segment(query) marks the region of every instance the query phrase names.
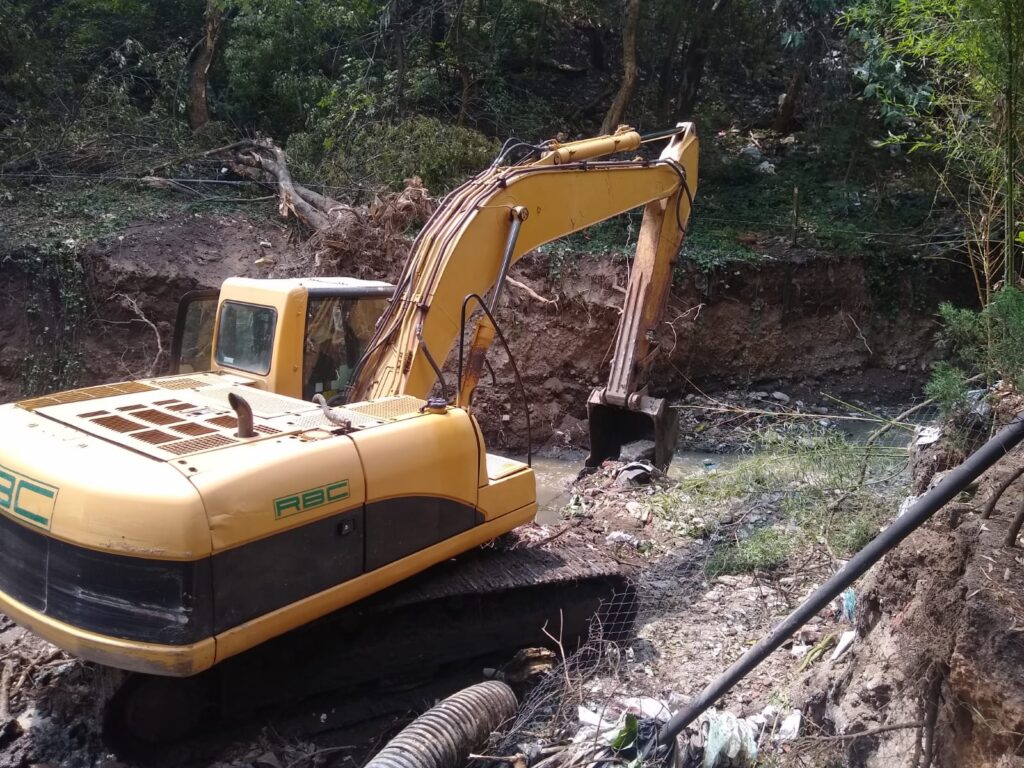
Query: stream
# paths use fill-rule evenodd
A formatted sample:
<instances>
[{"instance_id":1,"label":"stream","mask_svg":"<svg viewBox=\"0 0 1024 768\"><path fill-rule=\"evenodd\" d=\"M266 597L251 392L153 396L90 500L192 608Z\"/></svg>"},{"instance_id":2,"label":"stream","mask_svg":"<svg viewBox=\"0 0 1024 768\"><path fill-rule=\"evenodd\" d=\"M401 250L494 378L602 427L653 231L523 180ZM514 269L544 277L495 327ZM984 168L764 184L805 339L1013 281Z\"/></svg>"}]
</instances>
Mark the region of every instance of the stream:
<instances>
[{"instance_id":1,"label":"stream","mask_svg":"<svg viewBox=\"0 0 1024 768\"><path fill-rule=\"evenodd\" d=\"M571 500L573 482L583 467L588 453L583 450L565 450L556 455L533 456L532 465L536 475L538 511L535 522L548 525L560 522L560 512ZM676 451L668 471L668 477L679 480L710 471L727 469L750 457L750 452L716 453L700 451ZM881 423L871 420L838 420L839 429L850 443L864 443ZM910 438L909 433L900 429L891 429L878 443L882 445L903 446ZM883 416L890 419L906 409L906 403L876 409ZM922 425L933 422L935 411L927 411L914 417L913 422ZM516 457L524 461L526 457ZM851 417L859 415L850 413Z\"/></svg>"}]
</instances>

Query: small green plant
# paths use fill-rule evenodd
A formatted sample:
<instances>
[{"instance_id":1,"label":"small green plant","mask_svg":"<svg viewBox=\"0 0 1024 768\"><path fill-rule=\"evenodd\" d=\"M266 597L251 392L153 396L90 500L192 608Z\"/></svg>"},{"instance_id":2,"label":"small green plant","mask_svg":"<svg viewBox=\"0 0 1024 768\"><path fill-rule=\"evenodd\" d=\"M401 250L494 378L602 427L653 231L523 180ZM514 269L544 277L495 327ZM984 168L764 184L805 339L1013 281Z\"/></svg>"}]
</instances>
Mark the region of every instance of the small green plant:
<instances>
[{"instance_id":1,"label":"small green plant","mask_svg":"<svg viewBox=\"0 0 1024 768\"><path fill-rule=\"evenodd\" d=\"M944 419L962 411L967 406L967 378L962 371L945 361L936 364L929 379L924 388L925 394L930 398L936 399Z\"/></svg>"},{"instance_id":2,"label":"small green plant","mask_svg":"<svg viewBox=\"0 0 1024 768\"><path fill-rule=\"evenodd\" d=\"M793 537L785 531L772 527L765 527L756 531L740 542L723 545L716 550L709 563L708 570L712 576L731 574L759 572L771 572L784 566L793 550Z\"/></svg>"},{"instance_id":3,"label":"small green plant","mask_svg":"<svg viewBox=\"0 0 1024 768\"><path fill-rule=\"evenodd\" d=\"M1024 384L1024 293L1010 285L993 294L988 302L980 311L955 307L947 302L939 306L939 314L942 325L941 340L946 344L950 359L937 365L926 387L926 394L936 398L946 415L955 414L966 406L966 387L968 376L974 373L984 374L989 380L1002 379L1016 386Z\"/></svg>"}]
</instances>

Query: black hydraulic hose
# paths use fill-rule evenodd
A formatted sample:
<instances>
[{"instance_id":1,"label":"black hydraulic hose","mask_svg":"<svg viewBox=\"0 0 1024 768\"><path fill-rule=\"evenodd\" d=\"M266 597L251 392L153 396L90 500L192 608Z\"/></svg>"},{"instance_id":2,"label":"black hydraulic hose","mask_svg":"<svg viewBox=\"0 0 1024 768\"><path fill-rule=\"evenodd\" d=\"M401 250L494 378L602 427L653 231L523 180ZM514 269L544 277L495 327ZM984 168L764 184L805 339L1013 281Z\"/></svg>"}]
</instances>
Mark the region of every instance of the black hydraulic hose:
<instances>
[{"instance_id":1,"label":"black hydraulic hose","mask_svg":"<svg viewBox=\"0 0 1024 768\"><path fill-rule=\"evenodd\" d=\"M461 390L464 359L464 336L466 321L466 309L470 300L474 300L490 320L510 362L525 412L528 448L527 465L532 467L532 426L529 403L524 384L514 357L500 327L481 296L475 293L469 293L463 300L460 315L460 329L458 364L456 384Z\"/></svg>"},{"instance_id":2,"label":"black hydraulic hose","mask_svg":"<svg viewBox=\"0 0 1024 768\"><path fill-rule=\"evenodd\" d=\"M682 133L684 129L677 126L678 127L669 128L640 135L640 143L646 143L666 138L671 138Z\"/></svg>"},{"instance_id":3,"label":"black hydraulic hose","mask_svg":"<svg viewBox=\"0 0 1024 768\"><path fill-rule=\"evenodd\" d=\"M803 625L935 513L1024 439L1024 412L1016 416L1007 426L946 476L849 561L846 566L834 575L779 624L771 634L759 642L665 724L654 741L648 742L643 751L644 758L654 754L659 744L670 745L679 733L787 640Z\"/></svg>"}]
</instances>

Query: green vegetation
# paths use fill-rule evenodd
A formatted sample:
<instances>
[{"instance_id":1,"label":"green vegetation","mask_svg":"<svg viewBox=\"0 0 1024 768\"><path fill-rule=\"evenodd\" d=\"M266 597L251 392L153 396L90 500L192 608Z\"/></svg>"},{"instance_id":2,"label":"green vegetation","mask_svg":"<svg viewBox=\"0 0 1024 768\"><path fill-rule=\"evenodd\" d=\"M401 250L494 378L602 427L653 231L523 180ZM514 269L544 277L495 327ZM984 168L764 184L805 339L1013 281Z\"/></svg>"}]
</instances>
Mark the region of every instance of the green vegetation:
<instances>
[{"instance_id":1,"label":"green vegetation","mask_svg":"<svg viewBox=\"0 0 1024 768\"><path fill-rule=\"evenodd\" d=\"M939 314L942 325L941 336L951 360L936 364L926 388L926 393L937 400L947 417L962 414L968 404L966 394L969 375L980 374L989 382L1001 379L1018 388L1024 379L1024 294L1016 287L1006 287L993 294L987 304L979 311L955 307L947 303L940 305Z\"/></svg>"},{"instance_id":2,"label":"green vegetation","mask_svg":"<svg viewBox=\"0 0 1024 768\"><path fill-rule=\"evenodd\" d=\"M720 547L714 554L708 567L709 573L713 575L756 572L771 572L784 566L792 553L794 544L792 537L778 528L771 527L759 529L737 544Z\"/></svg>"},{"instance_id":3,"label":"green vegetation","mask_svg":"<svg viewBox=\"0 0 1024 768\"><path fill-rule=\"evenodd\" d=\"M906 460L905 450L856 445L831 432L807 432L784 428L763 432L756 453L725 469L685 479L677 486L652 497L652 508L672 528L688 536L725 535L725 540L717 546L707 566L710 574L772 571L791 565L793 555L821 548L837 558L851 555L873 538L898 505L899 473ZM750 524L744 518L753 511L768 518Z\"/></svg>"}]
</instances>

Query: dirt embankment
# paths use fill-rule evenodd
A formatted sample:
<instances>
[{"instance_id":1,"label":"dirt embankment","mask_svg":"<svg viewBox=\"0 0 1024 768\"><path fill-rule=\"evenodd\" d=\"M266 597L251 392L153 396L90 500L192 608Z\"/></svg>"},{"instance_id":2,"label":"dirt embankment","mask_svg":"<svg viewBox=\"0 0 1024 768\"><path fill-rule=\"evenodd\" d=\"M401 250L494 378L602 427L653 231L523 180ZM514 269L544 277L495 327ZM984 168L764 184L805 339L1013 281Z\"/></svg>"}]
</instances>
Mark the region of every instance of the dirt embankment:
<instances>
[{"instance_id":1,"label":"dirt embankment","mask_svg":"<svg viewBox=\"0 0 1024 768\"><path fill-rule=\"evenodd\" d=\"M855 768L1012 768L1024 764L1024 622L1024 550L1002 546L1009 523L1020 508L1024 493L1011 489L999 503L991 519L983 521L979 515L993 490L1024 458L1019 449L984 476L972 501L952 503L883 560L859 587L857 639L848 662L840 668L822 668L802 681L793 694L807 716L827 733L873 732L847 744L847 764ZM926 487L931 470L914 478Z\"/></svg>"},{"instance_id":2,"label":"dirt embankment","mask_svg":"<svg viewBox=\"0 0 1024 768\"><path fill-rule=\"evenodd\" d=\"M970 303L969 284L947 266L886 277L884 291L879 291L871 259L796 252L755 263L736 263L708 274L690 266L676 281L658 340L660 351L651 368L651 394L678 397L697 388L712 392L726 386L754 386L761 389L783 388L792 395L817 403L822 391L877 402L894 402L917 394L935 352L935 309L940 302ZM547 265L541 255L531 255L520 264L523 279L547 297L558 297L558 305L542 305L515 291L507 291L509 305L500 315L534 408L534 443L576 442L584 430L585 402L592 387L603 385L628 276L627 265L587 256L581 258L574 273L554 283L546 278ZM515 392L504 384L514 380L501 349L491 352L501 387L482 386L478 396L511 447L523 444L521 408ZM493 417L502 413L510 415L505 423Z\"/></svg>"},{"instance_id":3,"label":"dirt embankment","mask_svg":"<svg viewBox=\"0 0 1024 768\"><path fill-rule=\"evenodd\" d=\"M75 257L82 268L78 273L41 268L43 260L55 258L23 247L0 258L0 400L7 401L19 395L61 388L46 380L56 366L67 384L86 385L164 372L178 300L191 289L214 287L232 275L256 276L259 270L252 262L270 251L284 258L294 252L286 229L252 222L241 216L198 216L180 221L134 223L115 236L81 247ZM71 369L59 361L31 370L30 362L64 355ZM68 305L84 299L86 311L78 315L68 313Z\"/></svg>"},{"instance_id":4,"label":"dirt embankment","mask_svg":"<svg viewBox=\"0 0 1024 768\"><path fill-rule=\"evenodd\" d=\"M755 263L737 263L708 274L690 267L678 278L658 341L662 350L652 367L652 392L676 397L697 387L745 384L785 386L798 395L816 397L820 389L896 397L915 389L933 352L933 310L940 300L968 301L967 284L941 266L889 278L881 292L869 259L833 258L797 250ZM49 318L61 318L68 288L60 275L47 274L42 285L30 251L0 264L4 285L0 316L0 394L6 401L25 391L53 389L44 374L26 378L26 361L50 353L71 335L79 352L69 378L82 385L143 375L166 364L177 299L190 289L219 286L230 275L271 276L299 260L299 247L282 227L244 217L205 214L178 221L138 222L120 233L79 249L89 309L63 329ZM506 290L499 318L523 375L534 413L533 442L579 441L588 391L603 382L628 276L625 262L589 255L576 256L554 279L545 254L528 255L513 271L520 280L558 304L543 304L516 287ZM491 356L498 379L495 387L487 376L477 396L486 427L499 447L522 448L526 444L522 413L507 357L496 344ZM401 264L401 253L373 259L350 256L336 267L339 273L394 278Z\"/></svg>"}]
</instances>

